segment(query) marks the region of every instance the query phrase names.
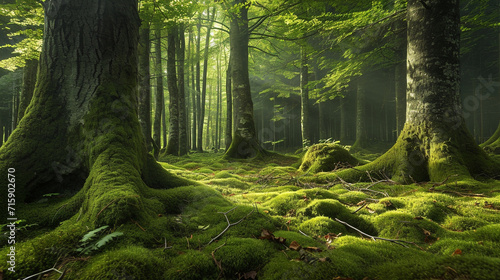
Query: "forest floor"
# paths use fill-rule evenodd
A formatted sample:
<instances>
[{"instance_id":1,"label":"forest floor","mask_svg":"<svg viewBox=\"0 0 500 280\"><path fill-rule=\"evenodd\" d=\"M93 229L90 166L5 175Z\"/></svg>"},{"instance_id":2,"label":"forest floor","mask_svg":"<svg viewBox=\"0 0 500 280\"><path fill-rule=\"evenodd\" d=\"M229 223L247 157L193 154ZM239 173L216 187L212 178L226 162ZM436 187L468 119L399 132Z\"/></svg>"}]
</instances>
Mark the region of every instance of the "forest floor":
<instances>
[{"instance_id":1,"label":"forest floor","mask_svg":"<svg viewBox=\"0 0 500 280\"><path fill-rule=\"evenodd\" d=\"M253 160L224 160L221 153L195 153L184 157L163 157L161 165L170 172L200 183L201 185L168 190L173 201L178 200L184 203L172 203L172 208L156 214L149 223L140 224L135 221L111 230L124 234L115 236L93 249L81 242L77 250L88 249L88 254L58 254L55 268L67 270L67 279L351 279L500 279L500 181L464 182L417 183L403 185L387 180L351 184L341 181L328 182L326 173L311 174L298 171L299 156L274 154L263 161ZM83 229L70 240L80 239L90 229ZM59 274L51 272L44 276L58 280ZM375 155L365 155L369 161Z\"/></svg>"}]
</instances>

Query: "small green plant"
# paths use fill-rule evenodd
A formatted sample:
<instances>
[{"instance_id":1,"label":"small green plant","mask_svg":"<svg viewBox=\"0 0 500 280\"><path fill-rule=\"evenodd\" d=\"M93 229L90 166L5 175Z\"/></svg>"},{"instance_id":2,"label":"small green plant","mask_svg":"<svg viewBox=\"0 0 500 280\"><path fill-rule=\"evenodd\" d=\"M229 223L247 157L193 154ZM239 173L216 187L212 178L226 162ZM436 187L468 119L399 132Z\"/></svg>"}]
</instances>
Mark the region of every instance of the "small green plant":
<instances>
[{"instance_id":1,"label":"small green plant","mask_svg":"<svg viewBox=\"0 0 500 280\"><path fill-rule=\"evenodd\" d=\"M97 241L96 241L102 232L110 226L103 226L91 231L84 235L80 241L80 245L75 251L83 255L89 255L95 251L99 250L102 247L108 243L114 238L124 234L121 232L114 232L106 235L101 238Z\"/></svg>"}]
</instances>

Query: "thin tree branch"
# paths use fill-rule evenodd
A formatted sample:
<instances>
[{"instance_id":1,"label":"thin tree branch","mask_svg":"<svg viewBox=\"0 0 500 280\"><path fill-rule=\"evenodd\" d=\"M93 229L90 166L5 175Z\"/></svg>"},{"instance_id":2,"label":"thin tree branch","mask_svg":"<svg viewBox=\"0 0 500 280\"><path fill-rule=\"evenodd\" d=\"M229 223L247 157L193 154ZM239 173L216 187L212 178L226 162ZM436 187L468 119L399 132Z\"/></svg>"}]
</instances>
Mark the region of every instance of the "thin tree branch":
<instances>
[{"instance_id":1,"label":"thin tree branch","mask_svg":"<svg viewBox=\"0 0 500 280\"><path fill-rule=\"evenodd\" d=\"M266 51L258 47L249 45L248 47L251 48L258 50L266 54L271 56L278 57L278 55L277 54L273 54Z\"/></svg>"},{"instance_id":2,"label":"thin tree branch","mask_svg":"<svg viewBox=\"0 0 500 280\"><path fill-rule=\"evenodd\" d=\"M232 223L230 222L228 217L227 214L235 210L238 206L235 207L231 209L226 212L217 212L224 215L228 224L224 230L215 237L211 239L209 243L206 245L209 245L216 240L221 236L232 226L234 226L240 223L244 220L251 214L256 210L254 209L253 209L245 216L236 222Z\"/></svg>"},{"instance_id":3,"label":"thin tree branch","mask_svg":"<svg viewBox=\"0 0 500 280\"><path fill-rule=\"evenodd\" d=\"M404 240L388 239L380 237L374 236L367 234L345 222L340 220L337 218L335 218L335 222L336 221L347 226L352 229L365 236L370 238L374 241L376 241L376 239L392 242L396 244L400 245L404 247L409 248L409 247L401 243L415 244L412 242L406 241Z\"/></svg>"}]
</instances>

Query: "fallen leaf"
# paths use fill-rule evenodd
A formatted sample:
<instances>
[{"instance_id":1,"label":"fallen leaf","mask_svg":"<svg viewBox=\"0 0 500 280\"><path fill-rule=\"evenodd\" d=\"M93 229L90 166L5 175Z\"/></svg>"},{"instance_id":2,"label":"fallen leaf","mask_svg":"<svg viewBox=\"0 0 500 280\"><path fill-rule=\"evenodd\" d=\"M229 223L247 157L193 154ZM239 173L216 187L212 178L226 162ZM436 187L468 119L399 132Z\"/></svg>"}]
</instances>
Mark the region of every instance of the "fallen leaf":
<instances>
[{"instance_id":1,"label":"fallen leaf","mask_svg":"<svg viewBox=\"0 0 500 280\"><path fill-rule=\"evenodd\" d=\"M377 212L376 211L372 209L367 206L364 208L367 209L369 213L373 214Z\"/></svg>"},{"instance_id":2,"label":"fallen leaf","mask_svg":"<svg viewBox=\"0 0 500 280\"><path fill-rule=\"evenodd\" d=\"M366 202L367 201L364 200L360 201L358 204L357 202L357 206L360 206L366 203Z\"/></svg>"},{"instance_id":3,"label":"fallen leaf","mask_svg":"<svg viewBox=\"0 0 500 280\"><path fill-rule=\"evenodd\" d=\"M422 228L423 232L426 236L430 236L431 234L431 232L427 230Z\"/></svg>"},{"instance_id":4,"label":"fallen leaf","mask_svg":"<svg viewBox=\"0 0 500 280\"><path fill-rule=\"evenodd\" d=\"M297 242L296 241L292 241L289 247L291 249L296 251L301 249L301 245Z\"/></svg>"},{"instance_id":5,"label":"fallen leaf","mask_svg":"<svg viewBox=\"0 0 500 280\"><path fill-rule=\"evenodd\" d=\"M305 250L312 252L322 252L322 250L316 247L306 247Z\"/></svg>"},{"instance_id":6,"label":"fallen leaf","mask_svg":"<svg viewBox=\"0 0 500 280\"><path fill-rule=\"evenodd\" d=\"M270 212L267 210L262 211L267 214L268 213Z\"/></svg>"},{"instance_id":7,"label":"fallen leaf","mask_svg":"<svg viewBox=\"0 0 500 280\"><path fill-rule=\"evenodd\" d=\"M267 229L263 229L261 233L261 237L258 239L274 239L274 235L269 231Z\"/></svg>"},{"instance_id":8,"label":"fallen leaf","mask_svg":"<svg viewBox=\"0 0 500 280\"><path fill-rule=\"evenodd\" d=\"M460 249L456 249L452 254L452 256L457 255L462 255L462 250Z\"/></svg>"},{"instance_id":9,"label":"fallen leaf","mask_svg":"<svg viewBox=\"0 0 500 280\"><path fill-rule=\"evenodd\" d=\"M229 195L230 197L235 195L236 194L232 193Z\"/></svg>"},{"instance_id":10,"label":"fallen leaf","mask_svg":"<svg viewBox=\"0 0 500 280\"><path fill-rule=\"evenodd\" d=\"M321 262L327 262L328 261L329 263L330 259L329 257L325 257L323 258L319 258L318 261Z\"/></svg>"},{"instance_id":11,"label":"fallen leaf","mask_svg":"<svg viewBox=\"0 0 500 280\"><path fill-rule=\"evenodd\" d=\"M412 219L421 220L424 218L420 216L417 216Z\"/></svg>"},{"instance_id":12,"label":"fallen leaf","mask_svg":"<svg viewBox=\"0 0 500 280\"><path fill-rule=\"evenodd\" d=\"M388 207L392 206L392 204L389 200L385 200L383 201L380 202L386 207Z\"/></svg>"}]
</instances>

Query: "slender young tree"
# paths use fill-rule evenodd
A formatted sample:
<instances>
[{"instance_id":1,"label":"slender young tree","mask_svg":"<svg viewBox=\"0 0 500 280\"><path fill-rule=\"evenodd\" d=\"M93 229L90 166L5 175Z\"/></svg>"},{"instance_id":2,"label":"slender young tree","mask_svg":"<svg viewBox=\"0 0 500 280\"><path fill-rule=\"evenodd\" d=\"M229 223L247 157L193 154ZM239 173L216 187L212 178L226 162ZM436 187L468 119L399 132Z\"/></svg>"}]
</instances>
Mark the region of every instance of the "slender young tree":
<instances>
[{"instance_id":1,"label":"slender young tree","mask_svg":"<svg viewBox=\"0 0 500 280\"><path fill-rule=\"evenodd\" d=\"M155 35L154 39L155 59L155 65L154 65L156 85L155 98L155 111L153 123L153 131L154 153L155 157L157 160L160 152L161 144L161 127L162 115L164 110L164 95L163 76L162 57L161 38L162 32L160 24L155 24Z\"/></svg>"},{"instance_id":2,"label":"slender young tree","mask_svg":"<svg viewBox=\"0 0 500 280\"><path fill-rule=\"evenodd\" d=\"M166 151L167 154L174 155L179 155L179 116L179 94L177 82L176 65L176 40L178 40L178 25L171 25L168 30L167 66L167 80L169 95L169 128L168 141Z\"/></svg>"},{"instance_id":3,"label":"slender young tree","mask_svg":"<svg viewBox=\"0 0 500 280\"><path fill-rule=\"evenodd\" d=\"M178 60L178 79L179 101L179 154L180 156L184 155L188 153L188 133L186 105L185 82L185 70L184 72L185 64L185 29L184 24L180 23L179 26L179 36L178 40L179 42L178 46L179 46L177 54Z\"/></svg>"},{"instance_id":4,"label":"slender young tree","mask_svg":"<svg viewBox=\"0 0 500 280\"><path fill-rule=\"evenodd\" d=\"M197 146L199 151L203 151L203 128L205 116L205 107L207 87L208 62L209 55L210 39L210 35L213 24L213 19L214 21L216 11L216 7L214 6L211 14L209 8L207 8L207 16L209 21L206 32L204 51L203 76L202 84L201 93L200 109L198 113L199 114L198 125L198 142Z\"/></svg>"},{"instance_id":5,"label":"slender young tree","mask_svg":"<svg viewBox=\"0 0 500 280\"><path fill-rule=\"evenodd\" d=\"M33 60L27 60L24 68L23 77L23 81L20 98L18 112L18 121L20 121L24 116L26 110L32 98L35 87L36 81L37 72L38 64L38 60L31 59Z\"/></svg>"},{"instance_id":6,"label":"slender young tree","mask_svg":"<svg viewBox=\"0 0 500 280\"><path fill-rule=\"evenodd\" d=\"M152 131L151 116L151 96L150 73L150 30L148 23L144 22L144 24L140 26L139 37L138 55L139 57L138 65L139 93L139 120L147 149L149 151L153 149L151 138Z\"/></svg>"},{"instance_id":7,"label":"slender young tree","mask_svg":"<svg viewBox=\"0 0 500 280\"><path fill-rule=\"evenodd\" d=\"M301 103L301 122L302 144L303 147L308 146L311 142L311 132L309 118L309 91L308 86L309 78L308 55L307 51L305 46L301 46L301 60L300 81Z\"/></svg>"}]
</instances>

